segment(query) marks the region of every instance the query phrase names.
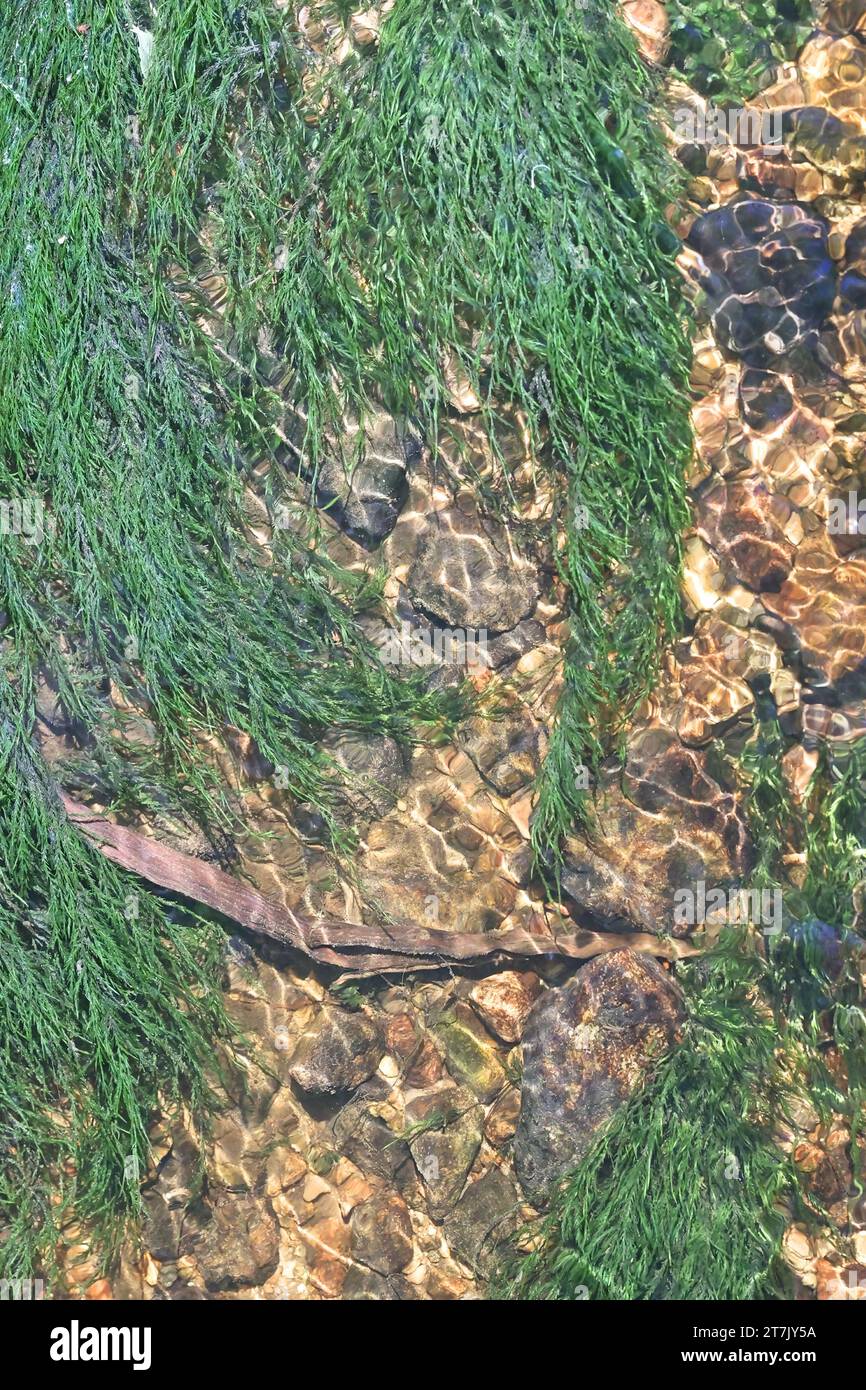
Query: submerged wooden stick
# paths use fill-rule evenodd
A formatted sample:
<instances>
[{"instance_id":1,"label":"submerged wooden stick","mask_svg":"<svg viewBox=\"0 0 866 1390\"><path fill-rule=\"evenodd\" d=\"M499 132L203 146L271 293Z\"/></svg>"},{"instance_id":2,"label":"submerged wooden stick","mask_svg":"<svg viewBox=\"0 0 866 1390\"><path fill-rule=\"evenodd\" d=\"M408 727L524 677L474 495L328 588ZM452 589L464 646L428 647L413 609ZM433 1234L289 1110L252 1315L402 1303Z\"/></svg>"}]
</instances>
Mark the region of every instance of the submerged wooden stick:
<instances>
[{"instance_id":1,"label":"submerged wooden stick","mask_svg":"<svg viewBox=\"0 0 866 1390\"><path fill-rule=\"evenodd\" d=\"M689 943L667 940L645 933L599 933L584 929L564 935L535 935L520 929L477 934L422 927L409 923L386 926L371 926L328 917L303 917L209 863L173 849L134 830L115 824L61 793L67 815L108 859L163 889L213 909L248 930L299 951L315 962L337 967L355 976L472 965L485 962L505 964L537 957L583 959L624 947L672 960L696 953Z\"/></svg>"}]
</instances>

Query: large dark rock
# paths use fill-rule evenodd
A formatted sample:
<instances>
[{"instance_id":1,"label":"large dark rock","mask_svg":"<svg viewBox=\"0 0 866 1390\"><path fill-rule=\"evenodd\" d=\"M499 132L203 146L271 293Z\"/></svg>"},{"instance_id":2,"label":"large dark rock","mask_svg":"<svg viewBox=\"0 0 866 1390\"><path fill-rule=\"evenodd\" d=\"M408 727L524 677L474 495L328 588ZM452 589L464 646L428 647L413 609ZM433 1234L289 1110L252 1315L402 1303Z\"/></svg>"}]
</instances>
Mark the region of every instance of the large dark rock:
<instances>
[{"instance_id":1,"label":"large dark rock","mask_svg":"<svg viewBox=\"0 0 866 1390\"><path fill-rule=\"evenodd\" d=\"M433 618L436 623L455 629L501 633L513 628L533 612L539 592L537 572L532 566L515 558L504 532L483 525L475 514L454 510L436 513L431 521L408 579L409 597L417 609Z\"/></svg>"},{"instance_id":2,"label":"large dark rock","mask_svg":"<svg viewBox=\"0 0 866 1390\"><path fill-rule=\"evenodd\" d=\"M783 365L797 349L814 352L817 336L831 312L836 294L836 270L828 248L828 224L796 204L775 204L760 198L739 198L696 219L686 241L701 257L696 279L705 293L717 343L754 368L783 370Z\"/></svg>"},{"instance_id":3,"label":"large dark rock","mask_svg":"<svg viewBox=\"0 0 866 1390\"><path fill-rule=\"evenodd\" d=\"M352 1255L358 1262L383 1275L395 1274L409 1264L413 1255L413 1235L408 1206L398 1194L390 1191L376 1194L353 1210L351 1220L352 1242Z\"/></svg>"},{"instance_id":4,"label":"large dark rock","mask_svg":"<svg viewBox=\"0 0 866 1390\"><path fill-rule=\"evenodd\" d=\"M213 1200L211 1219L198 1236L194 1246L194 1254L207 1286L211 1291L222 1291L261 1284L275 1271L278 1262L279 1242L277 1222L268 1202L248 1194L224 1194Z\"/></svg>"},{"instance_id":5,"label":"large dark rock","mask_svg":"<svg viewBox=\"0 0 866 1390\"><path fill-rule=\"evenodd\" d=\"M542 1202L552 1185L577 1165L601 1129L673 1043L682 1015L679 991L654 958L627 949L595 958L561 988L548 990L539 998L528 1019L523 1044L524 1062L520 1118L514 1144L515 1169L526 1194Z\"/></svg>"},{"instance_id":6,"label":"large dark rock","mask_svg":"<svg viewBox=\"0 0 866 1390\"><path fill-rule=\"evenodd\" d=\"M445 1223L444 1230L451 1252L474 1271L496 1266L498 1253L505 1245L519 1224L519 1197L512 1181L500 1168L494 1167L480 1179L468 1186L456 1207Z\"/></svg>"},{"instance_id":7,"label":"large dark rock","mask_svg":"<svg viewBox=\"0 0 866 1390\"><path fill-rule=\"evenodd\" d=\"M380 1025L363 1014L337 1009L327 1009L317 1029L303 1035L293 1056L289 1071L292 1080L306 1092L318 1095L336 1095L356 1088L376 1071L385 1049L384 1037Z\"/></svg>"},{"instance_id":8,"label":"large dark rock","mask_svg":"<svg viewBox=\"0 0 866 1390\"><path fill-rule=\"evenodd\" d=\"M393 530L408 496L407 464L420 452L416 441L399 437L392 418L382 415L374 418L366 430L366 447L360 460L352 468L333 455L322 462L317 479L316 501L337 523L347 535L368 550L378 547Z\"/></svg>"}]
</instances>

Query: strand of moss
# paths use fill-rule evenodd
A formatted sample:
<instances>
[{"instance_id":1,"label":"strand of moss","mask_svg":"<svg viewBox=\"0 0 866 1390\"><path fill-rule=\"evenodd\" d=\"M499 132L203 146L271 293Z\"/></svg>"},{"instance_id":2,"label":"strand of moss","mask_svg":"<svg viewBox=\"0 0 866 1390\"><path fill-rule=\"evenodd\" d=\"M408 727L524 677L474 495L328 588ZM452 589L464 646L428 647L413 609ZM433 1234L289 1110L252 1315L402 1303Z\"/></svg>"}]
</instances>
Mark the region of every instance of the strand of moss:
<instances>
[{"instance_id":1,"label":"strand of moss","mask_svg":"<svg viewBox=\"0 0 866 1390\"><path fill-rule=\"evenodd\" d=\"M202 789L190 748L194 730L231 725L253 735L264 758L287 769L286 784L293 794L318 804L328 801L328 766L313 744L314 732L334 725L408 733L410 713L434 721L443 704L390 677L360 637L352 616L376 598L376 584L343 573L300 548L269 569L245 542L238 511L238 456L230 444L232 395L225 383L202 376L183 351L178 315L156 320L130 257L119 211L135 151L128 118L139 92L138 53L124 5L80 8L92 21L83 35L70 26L60 5L54 25L46 22L42 5L24 3L5 40L4 70L16 71L16 102L6 97L3 131L7 153L0 202L8 234L0 262L0 273L13 291L4 301L0 372L9 406L0 425L3 495L46 499L54 528L37 548L15 535L3 545L15 647L47 641L57 625L134 702L143 700L162 734L169 762ZM98 727L97 705L55 643L48 655L69 708L89 731ZM63 591L44 592L60 576Z\"/></svg>"},{"instance_id":2,"label":"strand of moss","mask_svg":"<svg viewBox=\"0 0 866 1390\"><path fill-rule=\"evenodd\" d=\"M375 581L339 571L285 533L269 566L247 541L240 507L243 463L240 448L256 412L215 352L190 355L199 338L176 302L150 279L146 231L131 226L143 148L136 134L142 82L136 8L122 1L15 0L0 31L0 217L5 233L0 250L0 497L5 503L0 549L4 618L0 698L4 707L1 901L3 950L0 1003L6 1059L0 1101L7 1114L0 1185L0 1224L11 1232L1 1250L3 1266L28 1274L53 1243L52 1160L72 1160L76 1175L67 1191L81 1217L98 1221L107 1253L135 1202L123 1175L126 1158L141 1172L146 1164L146 1125L160 1087L203 1104L209 1096L202 1069L218 1031L210 968L156 900L144 895L136 927L125 917L126 881L80 844L65 822L29 750L41 672L48 674L102 797L124 806L163 805L169 796L214 826L228 814L198 751L202 736L231 727L250 736L291 794L318 807L336 838L334 769L315 744L326 728L386 731L405 737L439 723L455 704L385 670L356 627L356 616L378 597ZM131 721L117 710L126 703L145 715L155 730L155 745L117 738ZM162 6L182 32L195 6Z\"/></svg>"},{"instance_id":3,"label":"strand of moss","mask_svg":"<svg viewBox=\"0 0 866 1390\"><path fill-rule=\"evenodd\" d=\"M200 919L166 908L87 845L67 820L55 790L33 753L31 703L3 677L0 683L0 1215L0 1276L13 1279L53 1272L53 1249L58 1226L71 1210L93 1235L107 1264L118 1247L128 1220L139 1211L139 1182L150 1162L149 1128L158 1109L164 1114L183 1101L201 1115L212 1099L203 1075L213 1065L215 1044L228 1036L220 989L223 933Z\"/></svg>"},{"instance_id":4,"label":"strand of moss","mask_svg":"<svg viewBox=\"0 0 866 1390\"><path fill-rule=\"evenodd\" d=\"M751 778L748 807L760 849L753 884L762 887L784 883L780 858L793 833L807 851L808 872L799 889L786 883L784 925L761 945L747 929L728 929L707 957L679 968L688 1013L683 1039L646 1086L621 1111L555 1197L531 1253L512 1264L501 1286L508 1297L536 1299L754 1299L791 1294L780 1255L781 1237L790 1214L809 1215L802 1176L774 1138L797 1098L809 1097L825 1119L842 1112L850 1124L855 1161L863 1112L866 1023L861 978L863 942L853 928L852 888L858 883L866 844L863 789L866 776L866 743L854 747L834 774L825 758L802 808L793 803L781 774L782 735L773 721L759 726L745 762ZM833 1041L846 1067L846 1085L842 1088L824 1059L827 1041Z\"/></svg>"},{"instance_id":5,"label":"strand of moss","mask_svg":"<svg viewBox=\"0 0 866 1390\"><path fill-rule=\"evenodd\" d=\"M558 484L563 535L557 554L573 599L573 635L555 741L541 778L534 836L536 858L545 865L584 806L574 765L597 762L655 676L660 642L678 623L679 536L686 518L682 474L690 449L686 384L688 349L670 257L675 244L662 215L676 182L654 123L655 82L610 0L578 7L564 1L459 0L452 4L398 0L382 24L380 43L363 55L306 68L304 101L285 102L299 78L283 34L278 58L265 59L267 25L260 5L247 8L247 68L232 58L238 35L213 2L202 7L195 41L163 42L158 20L149 80L150 118L146 127L150 174L174 217L159 243L194 278L203 242L226 279L226 318L242 341L266 329L286 370L282 386L297 410L301 464L313 474L347 410L362 419L372 400L415 424L434 449L449 426L448 373L464 376L478 396L495 453L504 414L516 408L529 429L539 463ZM208 181L203 153L214 145L220 149L219 175ZM511 487L506 469L497 503L508 509ZM178 131L194 131L177 158ZM189 111L201 99L209 106L206 119ZM198 191L182 172L199 168ZM322 6L317 15L334 20L334 6Z\"/></svg>"}]
</instances>

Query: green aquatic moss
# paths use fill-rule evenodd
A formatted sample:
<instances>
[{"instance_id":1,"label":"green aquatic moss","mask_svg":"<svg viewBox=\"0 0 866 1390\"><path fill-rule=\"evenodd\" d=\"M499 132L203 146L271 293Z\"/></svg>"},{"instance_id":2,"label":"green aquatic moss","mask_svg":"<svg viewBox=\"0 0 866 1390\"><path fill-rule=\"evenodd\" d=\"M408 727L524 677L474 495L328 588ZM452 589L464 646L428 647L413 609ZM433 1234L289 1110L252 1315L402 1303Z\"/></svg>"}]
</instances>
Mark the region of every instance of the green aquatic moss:
<instances>
[{"instance_id":1,"label":"green aquatic moss","mask_svg":"<svg viewBox=\"0 0 866 1390\"><path fill-rule=\"evenodd\" d=\"M204 794L206 787L192 749L195 732L229 725L252 735L264 759L284 769L283 784L294 796L328 806L329 766L315 745L315 733L332 726L408 733L410 712L435 718L443 703L395 680L374 658L353 620L376 596L375 581L341 572L282 532L276 564L264 567L245 538L239 506L242 471L237 415L245 406L234 383L193 359L184 341L192 333L179 307L162 293L157 315L152 284L143 279L123 217L124 197L142 153L130 136L129 114L140 95L139 57L124 5L101 10L84 36L68 25L63 8L52 26L37 3L22 6L18 33L8 32L5 70L19 69L16 103L6 98L0 210L7 233L0 259L4 284L0 360L5 406L0 426L0 489L5 497L26 497L45 507L45 533L36 547L22 534L4 538L4 573L11 641L49 663L63 702L108 757L94 685L78 678L71 650L135 703L143 703L159 730L168 770Z\"/></svg>"},{"instance_id":2,"label":"green aquatic moss","mask_svg":"<svg viewBox=\"0 0 866 1390\"><path fill-rule=\"evenodd\" d=\"M463 375L477 394L495 454L504 414L517 410L529 429L539 466L557 484L556 559L570 593L573 622L561 707L540 784L533 834L536 862L548 868L567 830L588 808L578 768L597 764L655 678L660 644L679 620L679 537L686 520L683 473L690 447L687 390L689 352L671 257L676 241L664 223L664 206L677 184L654 123L655 81L613 5L465 0L446 5L403 0L385 17L378 45L341 63L320 60L274 27L266 5L248 6L240 17L210 2L191 14L185 31L161 41L160 18L145 88L143 139L149 154L141 189L157 223L151 242L180 267L190 284L206 265L223 277L221 305L232 334L264 367L263 338L279 359L279 387L291 417L291 458L313 480L325 449L334 448L346 413L362 420L375 402L420 432L435 453L451 425L447 373ZM511 480L501 455L498 479L473 478L487 505L514 516ZM316 6L312 18L334 19L338 6ZM303 97L297 67L309 63Z\"/></svg>"},{"instance_id":3,"label":"green aquatic moss","mask_svg":"<svg viewBox=\"0 0 866 1390\"><path fill-rule=\"evenodd\" d=\"M141 56L129 4L17 0L0 29L0 288L0 498L4 503L0 553L2 595L0 901L2 1039L0 1220L12 1233L0 1247L0 1271L27 1275L54 1242L52 1194L69 1159L76 1177L59 1185L81 1216L96 1221L107 1254L138 1197L124 1177L126 1157L140 1173L147 1162L147 1125L160 1096L207 1101L203 1069L222 1028L212 934L184 927L146 892L135 923L124 914L129 882L84 845L65 819L32 745L40 677L46 677L80 749L79 773L102 798L124 808L176 805L205 820L212 836L228 823L229 809L199 750L204 736L231 728L249 735L288 793L317 807L338 843L335 768L316 743L327 729L370 730L411 738L448 720L460 698L427 693L420 678L400 680L381 664L356 622L379 594L376 578L341 571L288 531L277 536L274 563L266 566L247 538L241 504L247 447L268 455L267 420L248 380L228 367L153 272L163 250L160 219L151 219L139 107L144 104ZM196 6L164 6L160 43L185 35ZM140 711L154 732L150 739L120 739L135 726L123 706Z\"/></svg>"},{"instance_id":4,"label":"green aquatic moss","mask_svg":"<svg viewBox=\"0 0 866 1390\"><path fill-rule=\"evenodd\" d=\"M801 1174L775 1141L796 1100L809 1096L826 1118L842 1113L850 1125L856 1184L861 1183L858 1142L863 1116L865 1019L862 984L863 940L852 928L852 890L859 881L866 847L866 744L854 745L835 769L826 755L802 806L792 801L780 769L785 742L775 721L759 724L742 763L749 779L746 807L759 850L752 886L784 890L784 914L761 937L743 927L729 928L703 958L677 967L687 1009L682 1041L660 1065L646 1086L624 1106L553 1199L530 1254L513 1260L498 1286L507 1297L546 1300L583 1298L737 1300L792 1296L781 1255L781 1239L791 1214L816 1215ZM807 874L797 888L786 879L781 854L794 843L807 854ZM832 1041L845 1064L846 1083L827 1065L826 1047Z\"/></svg>"},{"instance_id":5,"label":"green aquatic moss","mask_svg":"<svg viewBox=\"0 0 866 1390\"><path fill-rule=\"evenodd\" d=\"M562 835L586 809L576 765L596 764L654 679L660 644L678 621L679 538L685 519L689 353L663 211L676 186L654 124L655 81L609 1L397 0L375 51L300 79L316 63L284 12L266 3L15 0L0 36L0 497L36 504L38 525L0 536L4 612L0 771L0 913L2 1038L0 1212L8 1230L0 1270L26 1276L52 1243L57 1216L73 1203L111 1252L135 1207L152 1111L182 1097L207 1110L206 1059L225 1027L218 996L218 938L205 923L184 921L97 856L67 823L32 745L39 671L47 672L80 745L92 786L118 806L162 806L168 797L219 827L228 813L197 750L201 735L231 727L249 735L291 794L320 808L336 838L334 769L316 745L326 727L411 735L439 727L460 705L382 667L355 620L377 597L376 581L339 571L291 531L278 535L273 566L265 566L247 538L240 502L248 459L285 460L309 480L351 416L382 406L417 429L435 452L451 421L446 367L456 366L475 389L494 446L503 415L518 410L558 498L556 554L572 612L563 697L541 781L532 837L539 864L554 862ZM570 1289L576 1282L635 1296L769 1287L777 1235L771 1203L788 1179L765 1135L787 1081L771 1060L772 1011L759 1004L767 967L758 955L729 951L712 964L690 1015L689 1042L608 1137L573 1191L557 1249L580 1253L551 1277L547 1249L519 1277L523 1289ZM153 746L127 742L109 688L146 714L156 733ZM662 1183L650 1236L641 1134L646 1132ZM835 789L827 824L851 860L850 802ZM475 478L481 496L508 516L515 510L504 459L496 491ZM733 1197L713 1154L726 1144L743 1170ZM839 1037L858 1035L854 998L838 1013ZM222 311L221 338L203 332L198 309ZM638 1237L646 1246L630 1270L625 1253ZM731 1242L727 1265L712 1260L721 1238Z\"/></svg>"},{"instance_id":6,"label":"green aquatic moss","mask_svg":"<svg viewBox=\"0 0 866 1390\"><path fill-rule=\"evenodd\" d=\"M41 1270L50 1274L58 1224L74 1209L107 1263L118 1247L128 1220L140 1211L139 1186L150 1162L149 1128L158 1110L165 1114L184 1101L200 1116L212 1103L205 1069L213 1076L215 1042L228 1036L221 994L223 932L204 920L165 906L86 843L67 819L56 790L32 752L32 714L20 683L10 684L4 675L0 691L0 1223L0 1270L4 1278L29 1278Z\"/></svg>"},{"instance_id":7,"label":"green aquatic moss","mask_svg":"<svg viewBox=\"0 0 866 1390\"><path fill-rule=\"evenodd\" d=\"M752 96L756 88L770 80L776 64L793 57L810 31L817 6L810 0L742 0L734 6L723 0L672 0L667 7L670 21L670 61L674 69L702 95L720 102L732 102Z\"/></svg>"},{"instance_id":8,"label":"green aquatic moss","mask_svg":"<svg viewBox=\"0 0 866 1390\"><path fill-rule=\"evenodd\" d=\"M415 421L434 448L449 424L447 367L466 379L478 397L495 451L499 417L509 407L525 419L539 465L556 483L560 506L556 554L571 601L572 639L567 649L565 689L550 754L541 775L533 838L537 862L547 865L585 804L575 767L596 763L653 680L661 641L678 619L679 536L686 519L683 474L690 448L687 387L689 351L670 255L677 242L663 222L664 204L676 185L653 119L655 83L613 5L465 0L447 4L402 0L387 17L374 52L323 73L312 216L321 273L334 285L347 262L356 271L348 306L345 286L325 307L329 337L343 342L350 312L362 326L346 381L360 411L367 392ZM307 246L309 219L293 218L287 233ZM505 468L497 499L508 512L510 481ZM279 337L292 330L276 316Z\"/></svg>"}]
</instances>

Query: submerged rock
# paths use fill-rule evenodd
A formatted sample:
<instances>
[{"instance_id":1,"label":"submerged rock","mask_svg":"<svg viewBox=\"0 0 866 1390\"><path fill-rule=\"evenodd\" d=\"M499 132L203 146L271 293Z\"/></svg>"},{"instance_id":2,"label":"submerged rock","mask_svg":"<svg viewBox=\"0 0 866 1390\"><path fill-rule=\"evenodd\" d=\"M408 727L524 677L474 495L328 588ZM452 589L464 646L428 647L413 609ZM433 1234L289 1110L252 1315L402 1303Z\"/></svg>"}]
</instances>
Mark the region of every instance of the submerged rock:
<instances>
[{"instance_id":1,"label":"submerged rock","mask_svg":"<svg viewBox=\"0 0 866 1390\"><path fill-rule=\"evenodd\" d=\"M344 1301L398 1301L399 1296L387 1278L371 1270L353 1266L347 1273L340 1291L340 1298Z\"/></svg>"},{"instance_id":2,"label":"submerged rock","mask_svg":"<svg viewBox=\"0 0 866 1390\"><path fill-rule=\"evenodd\" d=\"M376 1078L362 1089L334 1120L332 1131L336 1148L365 1173L392 1181L404 1163L408 1163L409 1151L405 1142L389 1125L379 1112L384 1107L388 1089Z\"/></svg>"},{"instance_id":3,"label":"submerged rock","mask_svg":"<svg viewBox=\"0 0 866 1390\"><path fill-rule=\"evenodd\" d=\"M268 1202L248 1194L233 1194L219 1197L213 1204L211 1219L197 1238L193 1253L209 1290L220 1291L261 1284L273 1273L277 1266L279 1251L279 1239L276 1219Z\"/></svg>"},{"instance_id":4,"label":"submerged rock","mask_svg":"<svg viewBox=\"0 0 866 1390\"><path fill-rule=\"evenodd\" d=\"M624 773L618 765L605 770L597 804L597 827L590 833L568 839L561 885L580 910L588 910L607 924L638 926L643 931L688 934L674 922L675 892L703 880L708 888L740 884L752 858L749 838L732 789L722 784L723 769L704 750L684 747L672 730L654 723L638 731L631 740Z\"/></svg>"},{"instance_id":5,"label":"submerged rock","mask_svg":"<svg viewBox=\"0 0 866 1390\"><path fill-rule=\"evenodd\" d=\"M780 368L797 348L815 351L818 334L832 310L836 292L836 270L828 249L828 223L794 203L774 204L763 199L741 197L696 219L687 239L700 258L696 277L706 299L717 343L753 368Z\"/></svg>"},{"instance_id":6,"label":"submerged rock","mask_svg":"<svg viewBox=\"0 0 866 1390\"><path fill-rule=\"evenodd\" d=\"M392 532L408 497L407 463L417 457L418 447L416 441L400 439L392 418L383 414L375 418L367 430L367 444L362 457L352 469L335 457L328 458L321 465L317 480L316 499L347 535L368 550L377 548Z\"/></svg>"},{"instance_id":7,"label":"submerged rock","mask_svg":"<svg viewBox=\"0 0 866 1390\"><path fill-rule=\"evenodd\" d=\"M434 1029L444 1047L448 1070L456 1080L466 1085L481 1100L490 1103L506 1085L507 1077L491 1039L472 1011L464 1004L458 1004L440 1018Z\"/></svg>"},{"instance_id":8,"label":"submerged rock","mask_svg":"<svg viewBox=\"0 0 866 1390\"><path fill-rule=\"evenodd\" d=\"M515 1169L526 1194L542 1201L554 1182L568 1173L586 1153L597 1133L673 1044L683 1014L679 991L655 959L626 949L595 958L561 988L548 990L536 1003L527 1023L523 1044L524 1060L520 1118L514 1144Z\"/></svg>"},{"instance_id":9,"label":"submerged rock","mask_svg":"<svg viewBox=\"0 0 866 1390\"><path fill-rule=\"evenodd\" d=\"M178 1257L183 1224L183 1212L169 1206L158 1192L151 1191L144 1194L142 1203L143 1209L142 1236L145 1247L153 1258L160 1261L173 1261Z\"/></svg>"},{"instance_id":10,"label":"submerged rock","mask_svg":"<svg viewBox=\"0 0 866 1390\"><path fill-rule=\"evenodd\" d=\"M689 745L702 745L733 728L736 721L749 717L754 701L752 685L757 678L776 672L781 664L780 655L771 637L763 632L736 627L712 613L701 615L691 639L681 645L678 655L682 700L675 717L675 726L682 741Z\"/></svg>"},{"instance_id":11,"label":"submerged rock","mask_svg":"<svg viewBox=\"0 0 866 1390\"><path fill-rule=\"evenodd\" d=\"M502 971L478 982L473 987L469 996L473 1005L489 1029L506 1043L515 1043L520 1040L527 1017L541 987L538 977L529 972Z\"/></svg>"},{"instance_id":12,"label":"submerged rock","mask_svg":"<svg viewBox=\"0 0 866 1390\"><path fill-rule=\"evenodd\" d=\"M344 772L345 780L340 789L340 800L346 811L355 819L379 819L392 810L406 781L406 765L400 745L388 735L354 732L347 734L328 734L323 741L322 747Z\"/></svg>"},{"instance_id":13,"label":"submerged rock","mask_svg":"<svg viewBox=\"0 0 866 1390\"><path fill-rule=\"evenodd\" d=\"M483 1109L471 1093L459 1087L449 1087L429 1092L413 1100L405 1112L409 1126L435 1122L439 1126L417 1133L408 1142L416 1168L425 1188L429 1213L434 1221L442 1221L459 1200L469 1173L481 1146Z\"/></svg>"},{"instance_id":14,"label":"submerged rock","mask_svg":"<svg viewBox=\"0 0 866 1390\"><path fill-rule=\"evenodd\" d=\"M866 557L862 551L839 555L833 543L838 537L822 532L805 540L798 551L794 567L777 594L768 594L764 600L766 608L790 627L801 644L804 683L825 703L832 704L866 696Z\"/></svg>"},{"instance_id":15,"label":"submerged rock","mask_svg":"<svg viewBox=\"0 0 866 1390\"><path fill-rule=\"evenodd\" d=\"M791 572L796 552L785 533L793 512L791 504L782 495L774 493L759 480L714 481L703 488L699 495L696 520L699 535L710 544L721 560L725 575L757 592L778 591Z\"/></svg>"},{"instance_id":16,"label":"submerged rock","mask_svg":"<svg viewBox=\"0 0 866 1390\"><path fill-rule=\"evenodd\" d=\"M818 106L808 105L784 112L783 123L786 146L822 173L840 179L859 179L866 168L866 144L861 127L851 118L854 112L842 110L842 118Z\"/></svg>"},{"instance_id":17,"label":"submerged rock","mask_svg":"<svg viewBox=\"0 0 866 1390\"><path fill-rule=\"evenodd\" d=\"M292 1080L306 1092L321 1095L334 1095L354 1089L373 1075L385 1051L383 1031L380 1025L361 1013L352 1013L336 1009L327 1009L317 1030L303 1035L288 1070Z\"/></svg>"},{"instance_id":18,"label":"submerged rock","mask_svg":"<svg viewBox=\"0 0 866 1390\"><path fill-rule=\"evenodd\" d=\"M445 1222L444 1230L451 1252L473 1270L492 1268L497 1262L497 1255L507 1243L519 1223L519 1196L512 1181L502 1169L495 1167L481 1178L468 1186L452 1214Z\"/></svg>"},{"instance_id":19,"label":"submerged rock","mask_svg":"<svg viewBox=\"0 0 866 1390\"><path fill-rule=\"evenodd\" d=\"M410 1263L413 1253L412 1227L408 1207L398 1194L385 1192L375 1195L354 1209L351 1219L352 1241L352 1255L357 1261L382 1275L394 1274L403 1269Z\"/></svg>"},{"instance_id":20,"label":"submerged rock","mask_svg":"<svg viewBox=\"0 0 866 1390\"><path fill-rule=\"evenodd\" d=\"M432 519L409 575L409 595L416 608L432 617L438 623L454 628L500 633L513 628L532 613L539 595L538 576L533 567L514 558L505 531L484 523L476 516L453 509L437 513Z\"/></svg>"},{"instance_id":21,"label":"submerged rock","mask_svg":"<svg viewBox=\"0 0 866 1390\"><path fill-rule=\"evenodd\" d=\"M509 796L534 782L546 751L546 742L541 731L526 715L494 720L480 717L467 721L461 735L461 743L478 771L497 793L503 796Z\"/></svg>"},{"instance_id":22,"label":"submerged rock","mask_svg":"<svg viewBox=\"0 0 866 1390\"><path fill-rule=\"evenodd\" d=\"M759 431L770 428L787 418L794 408L794 399L784 380L774 373L748 367L741 377L738 391L743 417L747 424Z\"/></svg>"}]
</instances>

